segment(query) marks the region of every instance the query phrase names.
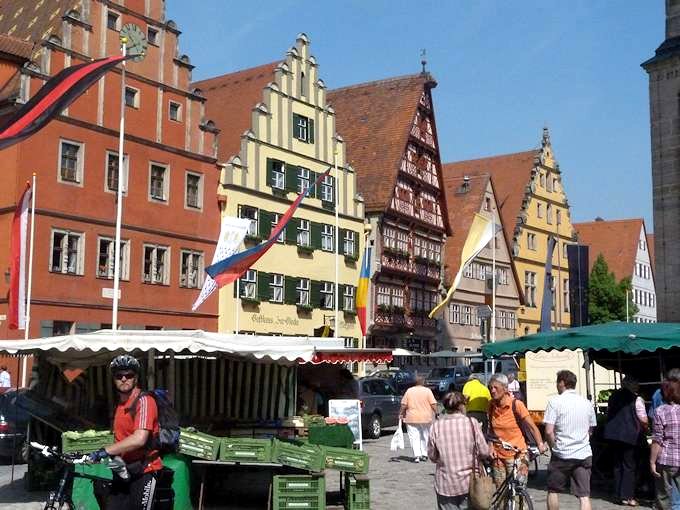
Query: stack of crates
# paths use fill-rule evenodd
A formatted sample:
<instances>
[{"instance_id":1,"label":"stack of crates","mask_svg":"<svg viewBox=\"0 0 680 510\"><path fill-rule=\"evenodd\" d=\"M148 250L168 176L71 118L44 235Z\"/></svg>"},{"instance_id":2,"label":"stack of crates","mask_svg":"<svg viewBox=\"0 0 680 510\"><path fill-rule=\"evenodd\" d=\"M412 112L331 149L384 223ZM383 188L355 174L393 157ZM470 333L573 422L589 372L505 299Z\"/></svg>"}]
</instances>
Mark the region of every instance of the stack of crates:
<instances>
[{"instance_id":1,"label":"stack of crates","mask_svg":"<svg viewBox=\"0 0 680 510\"><path fill-rule=\"evenodd\" d=\"M220 444L220 438L208 434L187 430L189 429L180 429L179 453L205 460L213 461L217 459L218 452Z\"/></svg>"},{"instance_id":2,"label":"stack of crates","mask_svg":"<svg viewBox=\"0 0 680 510\"><path fill-rule=\"evenodd\" d=\"M345 502L344 506L345 510L370 510L370 498L369 479L357 479L349 473L345 473Z\"/></svg>"},{"instance_id":3,"label":"stack of crates","mask_svg":"<svg viewBox=\"0 0 680 510\"><path fill-rule=\"evenodd\" d=\"M366 453L358 450L354 450L346 448L330 447L323 447L325 454L325 468L332 469L352 473L364 474L368 473L369 465L369 458Z\"/></svg>"},{"instance_id":4,"label":"stack of crates","mask_svg":"<svg viewBox=\"0 0 680 510\"><path fill-rule=\"evenodd\" d=\"M270 463L272 460L272 439L260 439L238 438L227 437L221 439L220 450L219 457L220 461L237 462L264 463Z\"/></svg>"},{"instance_id":5,"label":"stack of crates","mask_svg":"<svg viewBox=\"0 0 680 510\"><path fill-rule=\"evenodd\" d=\"M290 510L295 509L322 510L326 510L326 495L325 478L323 475L317 476L291 475L281 476L273 476L273 510Z\"/></svg>"},{"instance_id":6,"label":"stack of crates","mask_svg":"<svg viewBox=\"0 0 680 510\"><path fill-rule=\"evenodd\" d=\"M324 468L324 450L316 445L312 445L300 442L290 442L273 439L273 450L272 457L273 461L288 466L313 472L321 472Z\"/></svg>"}]
</instances>

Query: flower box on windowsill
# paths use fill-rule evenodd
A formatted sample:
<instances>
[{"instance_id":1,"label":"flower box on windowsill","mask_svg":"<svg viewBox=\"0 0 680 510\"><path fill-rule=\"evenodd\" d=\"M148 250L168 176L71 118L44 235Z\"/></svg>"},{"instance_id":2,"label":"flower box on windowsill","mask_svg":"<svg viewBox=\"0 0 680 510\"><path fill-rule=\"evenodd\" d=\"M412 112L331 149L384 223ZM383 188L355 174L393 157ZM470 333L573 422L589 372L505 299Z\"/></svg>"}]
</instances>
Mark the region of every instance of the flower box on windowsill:
<instances>
[{"instance_id":1,"label":"flower box on windowsill","mask_svg":"<svg viewBox=\"0 0 680 510\"><path fill-rule=\"evenodd\" d=\"M355 263L358 261L358 257L354 255L351 255L345 254L344 257L345 262L348 263Z\"/></svg>"},{"instance_id":2,"label":"flower box on windowsill","mask_svg":"<svg viewBox=\"0 0 680 510\"><path fill-rule=\"evenodd\" d=\"M357 314L356 309L350 310L345 309L344 311L343 309L343 313L348 316L356 316Z\"/></svg>"},{"instance_id":3,"label":"flower box on windowsill","mask_svg":"<svg viewBox=\"0 0 680 510\"><path fill-rule=\"evenodd\" d=\"M284 189L275 187L272 187L272 193L273 195L285 198L287 197L288 191Z\"/></svg>"},{"instance_id":4,"label":"flower box on windowsill","mask_svg":"<svg viewBox=\"0 0 680 510\"><path fill-rule=\"evenodd\" d=\"M406 251L391 247L386 246L383 248L383 252L387 255L391 256L408 257L408 252Z\"/></svg>"},{"instance_id":5,"label":"flower box on windowsill","mask_svg":"<svg viewBox=\"0 0 680 510\"><path fill-rule=\"evenodd\" d=\"M250 305L258 305L260 304L260 300L256 298L245 297L241 297L241 299L242 303Z\"/></svg>"},{"instance_id":6,"label":"flower box on windowsill","mask_svg":"<svg viewBox=\"0 0 680 510\"><path fill-rule=\"evenodd\" d=\"M298 304L296 305L298 312L303 313L310 313L313 309L314 308L310 305L306 304Z\"/></svg>"},{"instance_id":7,"label":"flower box on windowsill","mask_svg":"<svg viewBox=\"0 0 680 510\"><path fill-rule=\"evenodd\" d=\"M299 253L306 254L311 254L314 252L314 248L310 246L297 245L297 250Z\"/></svg>"},{"instance_id":8,"label":"flower box on windowsill","mask_svg":"<svg viewBox=\"0 0 680 510\"><path fill-rule=\"evenodd\" d=\"M249 243L256 244L260 243L263 239L258 236L250 235L249 234L245 236L244 241L245 243Z\"/></svg>"},{"instance_id":9,"label":"flower box on windowsill","mask_svg":"<svg viewBox=\"0 0 680 510\"><path fill-rule=\"evenodd\" d=\"M322 203L322 207L325 209L333 211L335 210L335 204L332 202L322 200L321 203Z\"/></svg>"}]
</instances>

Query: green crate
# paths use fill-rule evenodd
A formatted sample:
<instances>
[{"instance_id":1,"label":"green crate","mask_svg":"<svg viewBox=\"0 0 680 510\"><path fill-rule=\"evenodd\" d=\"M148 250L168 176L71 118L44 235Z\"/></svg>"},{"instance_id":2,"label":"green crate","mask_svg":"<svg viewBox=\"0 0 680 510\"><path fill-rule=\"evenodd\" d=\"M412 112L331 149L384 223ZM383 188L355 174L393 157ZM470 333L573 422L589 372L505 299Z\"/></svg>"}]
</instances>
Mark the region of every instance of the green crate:
<instances>
[{"instance_id":1,"label":"green crate","mask_svg":"<svg viewBox=\"0 0 680 510\"><path fill-rule=\"evenodd\" d=\"M235 438L228 437L226 438L221 438L219 457L221 461L239 462L268 463L272 461L272 439Z\"/></svg>"},{"instance_id":2,"label":"green crate","mask_svg":"<svg viewBox=\"0 0 680 510\"><path fill-rule=\"evenodd\" d=\"M181 429L179 443L179 453L206 460L216 460L220 445L220 438L208 434L192 431L185 429Z\"/></svg>"},{"instance_id":3,"label":"green crate","mask_svg":"<svg viewBox=\"0 0 680 510\"><path fill-rule=\"evenodd\" d=\"M306 495L311 496L323 493L325 494L325 477L322 475L318 476L306 475L278 475L273 477L273 489L274 495L287 496L295 496Z\"/></svg>"},{"instance_id":4,"label":"green crate","mask_svg":"<svg viewBox=\"0 0 680 510\"><path fill-rule=\"evenodd\" d=\"M348 472L364 474L368 473L369 461L368 455L364 452L345 448L329 447L324 447L325 457L325 468Z\"/></svg>"},{"instance_id":5,"label":"green crate","mask_svg":"<svg viewBox=\"0 0 680 510\"><path fill-rule=\"evenodd\" d=\"M345 510L370 510L370 495L369 480L357 480L349 473L345 473L345 499L344 506Z\"/></svg>"},{"instance_id":6,"label":"green crate","mask_svg":"<svg viewBox=\"0 0 680 510\"><path fill-rule=\"evenodd\" d=\"M318 426L324 426L326 425L324 416L318 415L303 415L302 419L305 427Z\"/></svg>"},{"instance_id":7,"label":"green crate","mask_svg":"<svg viewBox=\"0 0 680 510\"><path fill-rule=\"evenodd\" d=\"M83 432L70 431L62 433L62 453L89 453L114 443L114 435L109 431L93 431Z\"/></svg>"},{"instance_id":8,"label":"green crate","mask_svg":"<svg viewBox=\"0 0 680 510\"><path fill-rule=\"evenodd\" d=\"M324 453L320 446L282 441L274 438L272 457L274 461L284 465L315 472L323 471L324 467Z\"/></svg>"}]
</instances>

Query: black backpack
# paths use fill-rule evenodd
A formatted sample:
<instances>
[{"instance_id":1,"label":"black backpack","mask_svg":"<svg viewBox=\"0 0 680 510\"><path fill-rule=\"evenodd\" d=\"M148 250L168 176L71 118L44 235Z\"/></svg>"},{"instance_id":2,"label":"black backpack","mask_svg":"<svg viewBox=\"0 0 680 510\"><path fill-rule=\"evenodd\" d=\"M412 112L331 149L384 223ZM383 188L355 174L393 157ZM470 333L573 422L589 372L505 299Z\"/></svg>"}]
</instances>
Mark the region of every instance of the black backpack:
<instances>
[{"instance_id":1,"label":"black backpack","mask_svg":"<svg viewBox=\"0 0 680 510\"><path fill-rule=\"evenodd\" d=\"M146 447L153 450L158 450L162 454L178 452L179 446L179 442L180 432L178 415L168 397L167 390L161 389L153 389L155 390L141 392L129 407L129 411L134 419L136 412L137 404L140 398L144 396L148 396L154 399L156 403L158 412L159 431L158 435L152 435Z\"/></svg>"}]
</instances>

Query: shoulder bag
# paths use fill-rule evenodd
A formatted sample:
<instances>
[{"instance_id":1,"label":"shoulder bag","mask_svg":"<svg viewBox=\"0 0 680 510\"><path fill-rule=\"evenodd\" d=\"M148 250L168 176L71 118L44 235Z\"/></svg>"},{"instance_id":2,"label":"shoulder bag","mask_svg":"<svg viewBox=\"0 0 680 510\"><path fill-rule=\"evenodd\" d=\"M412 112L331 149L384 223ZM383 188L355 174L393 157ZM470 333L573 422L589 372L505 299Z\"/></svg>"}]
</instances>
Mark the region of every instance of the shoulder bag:
<instances>
[{"instance_id":1,"label":"shoulder bag","mask_svg":"<svg viewBox=\"0 0 680 510\"><path fill-rule=\"evenodd\" d=\"M496 489L493 479L480 464L479 459L479 450L472 418L468 418L473 440L473 452L472 471L469 486L469 505L472 510L488 510L491 505L492 499Z\"/></svg>"}]
</instances>

